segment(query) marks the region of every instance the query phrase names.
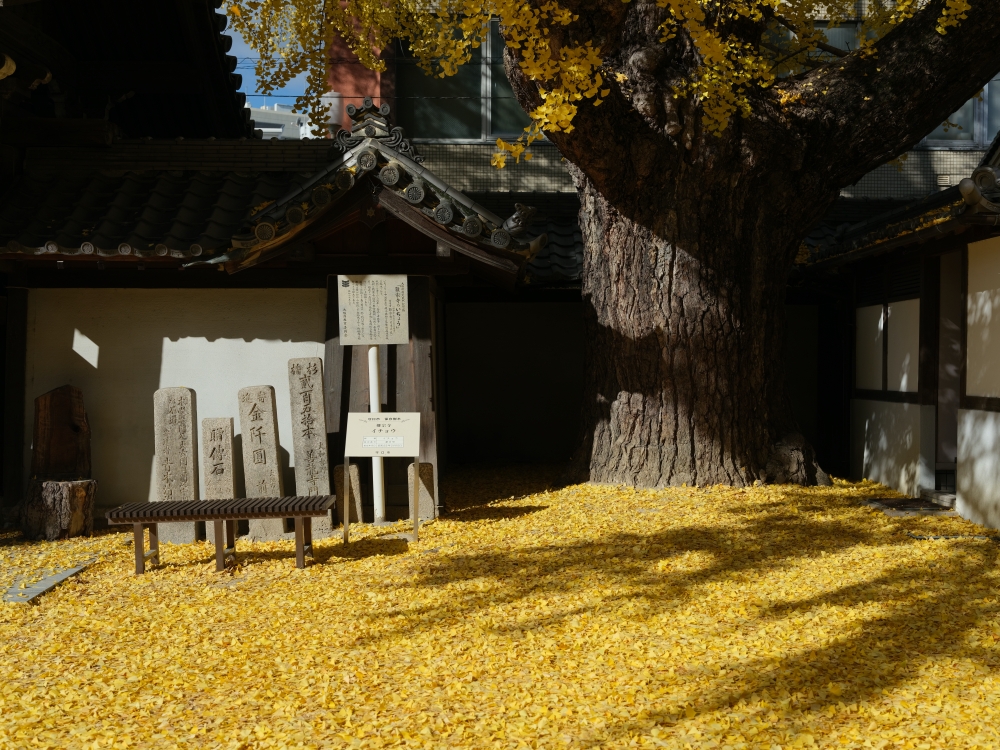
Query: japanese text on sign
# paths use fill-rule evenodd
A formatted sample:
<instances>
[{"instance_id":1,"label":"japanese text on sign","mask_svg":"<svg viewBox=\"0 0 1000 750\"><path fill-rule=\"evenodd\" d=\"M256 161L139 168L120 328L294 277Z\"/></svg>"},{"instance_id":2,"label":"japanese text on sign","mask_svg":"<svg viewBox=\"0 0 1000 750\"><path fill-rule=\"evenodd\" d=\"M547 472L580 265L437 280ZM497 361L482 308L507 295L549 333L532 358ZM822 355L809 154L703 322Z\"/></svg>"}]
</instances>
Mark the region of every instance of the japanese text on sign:
<instances>
[{"instance_id":1,"label":"japanese text on sign","mask_svg":"<svg viewBox=\"0 0 1000 750\"><path fill-rule=\"evenodd\" d=\"M416 457L419 452L420 430L420 413L361 413L353 412L348 414L347 432L345 454L351 457Z\"/></svg>"},{"instance_id":2,"label":"japanese text on sign","mask_svg":"<svg viewBox=\"0 0 1000 750\"><path fill-rule=\"evenodd\" d=\"M338 295L341 345L405 344L409 341L407 277L403 275L344 276L338 277Z\"/></svg>"}]
</instances>

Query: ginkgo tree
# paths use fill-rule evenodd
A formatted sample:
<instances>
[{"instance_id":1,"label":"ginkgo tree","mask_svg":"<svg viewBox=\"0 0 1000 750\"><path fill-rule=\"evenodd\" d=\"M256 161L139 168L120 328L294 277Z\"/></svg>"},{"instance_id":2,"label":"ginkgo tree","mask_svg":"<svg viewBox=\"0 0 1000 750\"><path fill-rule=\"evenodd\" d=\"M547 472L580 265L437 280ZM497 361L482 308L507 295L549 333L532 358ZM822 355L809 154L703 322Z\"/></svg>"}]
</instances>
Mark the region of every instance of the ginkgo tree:
<instances>
[{"instance_id":1,"label":"ginkgo tree","mask_svg":"<svg viewBox=\"0 0 1000 750\"><path fill-rule=\"evenodd\" d=\"M1000 7L984 0L499 0L237 0L228 10L235 26L261 56L258 73L264 86L277 86L306 71L309 89L300 104L318 115L328 83L327 48L335 34L343 38L366 66L381 68L380 51L397 39L405 42L430 75L452 75L486 38L490 18L498 18L505 42L504 66L516 96L533 124L513 143L497 141L496 167L529 155L532 141L544 134L565 156L581 199L580 223L585 246L582 289L587 313L586 439L580 453L592 480L650 486L768 481L823 482L827 480L797 428L783 391L784 289L804 236L848 184L909 150L1000 72ZM840 26L858 30L851 45L832 45L826 31Z\"/></svg>"}]
</instances>

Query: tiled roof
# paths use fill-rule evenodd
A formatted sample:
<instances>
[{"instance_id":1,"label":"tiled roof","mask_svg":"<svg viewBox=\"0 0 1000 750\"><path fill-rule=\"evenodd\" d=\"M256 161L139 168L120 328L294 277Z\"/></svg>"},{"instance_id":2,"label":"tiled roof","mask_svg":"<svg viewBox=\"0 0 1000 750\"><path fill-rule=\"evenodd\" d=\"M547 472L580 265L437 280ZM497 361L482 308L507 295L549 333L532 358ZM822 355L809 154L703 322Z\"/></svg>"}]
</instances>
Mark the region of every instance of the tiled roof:
<instances>
[{"instance_id":1,"label":"tiled roof","mask_svg":"<svg viewBox=\"0 0 1000 750\"><path fill-rule=\"evenodd\" d=\"M0 246L10 252L57 252L63 255L168 255L181 258L227 248L233 235L239 231L252 207L284 195L301 175L283 171L237 172L147 169L142 171L112 172L83 168L68 168L58 172L27 172L0 206Z\"/></svg>"},{"instance_id":2,"label":"tiled roof","mask_svg":"<svg viewBox=\"0 0 1000 750\"><path fill-rule=\"evenodd\" d=\"M28 154L26 170L0 198L0 255L112 256L169 259L203 256L193 264L217 264L234 273L326 236L335 227L392 217L472 260L477 269L508 285L523 277L527 257L540 249L539 232L523 231L524 217L513 210L501 216L455 189L424 166L399 128L390 128L387 105L377 108L368 99L357 116L352 132L340 131L335 141L143 141L101 149L32 149Z\"/></svg>"},{"instance_id":3,"label":"tiled roof","mask_svg":"<svg viewBox=\"0 0 1000 750\"><path fill-rule=\"evenodd\" d=\"M469 195L501 216L513 213L516 203L534 206L538 211L530 232L547 234L548 242L527 264L526 277L529 283L544 284L578 283L582 275L584 246L578 222L579 200L575 193L473 193Z\"/></svg>"},{"instance_id":4,"label":"tiled roof","mask_svg":"<svg viewBox=\"0 0 1000 750\"><path fill-rule=\"evenodd\" d=\"M967 207L957 187L952 187L918 201L902 202L889 202L878 212L875 205L869 206L872 212L869 217L854 223L845 223L835 226L825 219L803 242L809 257L800 257L798 265L811 266L848 262L878 252L882 252L910 241L923 241L929 231L939 235L955 228L955 221ZM855 208L842 211L841 215L850 215L854 211L854 218L864 214ZM832 210L827 217L837 216ZM872 204L886 204L880 201Z\"/></svg>"}]
</instances>

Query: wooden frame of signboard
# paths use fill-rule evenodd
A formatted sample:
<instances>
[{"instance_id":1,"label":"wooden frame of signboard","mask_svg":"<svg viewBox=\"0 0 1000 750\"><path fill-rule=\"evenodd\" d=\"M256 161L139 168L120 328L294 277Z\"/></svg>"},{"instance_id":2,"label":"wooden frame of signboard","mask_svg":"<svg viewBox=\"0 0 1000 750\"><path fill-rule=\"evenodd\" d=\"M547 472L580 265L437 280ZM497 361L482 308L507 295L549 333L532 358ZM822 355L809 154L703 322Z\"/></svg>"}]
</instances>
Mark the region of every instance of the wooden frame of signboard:
<instances>
[{"instance_id":1,"label":"wooden frame of signboard","mask_svg":"<svg viewBox=\"0 0 1000 750\"><path fill-rule=\"evenodd\" d=\"M348 416L343 469L345 501L344 505L343 544L349 543L351 498L350 457L409 457L411 448L416 449L413 459L413 487L410 498L410 513L413 525L413 533L392 535L386 538L401 538L413 542L417 542L419 530L420 434L421 414L417 412L367 413L350 412Z\"/></svg>"}]
</instances>

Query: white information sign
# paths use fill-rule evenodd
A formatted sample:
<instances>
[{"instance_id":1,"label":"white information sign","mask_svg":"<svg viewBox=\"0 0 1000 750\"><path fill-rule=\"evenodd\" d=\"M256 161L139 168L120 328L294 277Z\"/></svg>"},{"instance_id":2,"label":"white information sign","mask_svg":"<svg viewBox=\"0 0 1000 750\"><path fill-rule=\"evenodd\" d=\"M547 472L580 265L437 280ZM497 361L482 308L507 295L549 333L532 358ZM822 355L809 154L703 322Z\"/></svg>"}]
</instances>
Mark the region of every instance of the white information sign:
<instances>
[{"instance_id":1,"label":"white information sign","mask_svg":"<svg viewBox=\"0 0 1000 750\"><path fill-rule=\"evenodd\" d=\"M419 455L420 441L420 413L370 413L350 412L348 416L345 454L351 458L366 457L399 457L414 458Z\"/></svg>"},{"instance_id":2,"label":"white information sign","mask_svg":"<svg viewBox=\"0 0 1000 750\"><path fill-rule=\"evenodd\" d=\"M339 275L337 288L338 292L340 331L340 344L345 345L405 344L409 342L408 319L408 300L407 277L403 275L377 275L351 276Z\"/></svg>"}]
</instances>

